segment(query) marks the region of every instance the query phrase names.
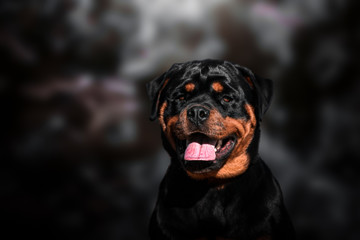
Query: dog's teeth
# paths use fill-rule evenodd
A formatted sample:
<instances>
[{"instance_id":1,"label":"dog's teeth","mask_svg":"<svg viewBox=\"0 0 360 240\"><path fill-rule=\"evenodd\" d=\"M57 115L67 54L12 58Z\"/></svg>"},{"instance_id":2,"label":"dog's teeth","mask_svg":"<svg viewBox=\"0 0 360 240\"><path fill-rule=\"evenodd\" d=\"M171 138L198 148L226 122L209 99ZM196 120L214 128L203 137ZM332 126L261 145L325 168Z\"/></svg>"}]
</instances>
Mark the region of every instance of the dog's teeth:
<instances>
[{"instance_id":1,"label":"dog's teeth","mask_svg":"<svg viewBox=\"0 0 360 240\"><path fill-rule=\"evenodd\" d=\"M217 152L217 150L215 146L213 146L215 152Z\"/></svg>"},{"instance_id":2,"label":"dog's teeth","mask_svg":"<svg viewBox=\"0 0 360 240\"><path fill-rule=\"evenodd\" d=\"M222 144L222 140L218 140L218 141L216 145L216 149L219 150L220 150Z\"/></svg>"}]
</instances>

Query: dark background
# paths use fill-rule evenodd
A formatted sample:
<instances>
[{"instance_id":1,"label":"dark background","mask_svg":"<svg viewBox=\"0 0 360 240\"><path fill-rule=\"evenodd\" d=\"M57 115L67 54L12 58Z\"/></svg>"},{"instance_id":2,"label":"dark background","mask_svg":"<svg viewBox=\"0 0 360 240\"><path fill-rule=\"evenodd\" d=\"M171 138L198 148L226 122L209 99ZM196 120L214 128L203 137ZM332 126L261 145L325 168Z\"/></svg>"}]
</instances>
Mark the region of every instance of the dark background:
<instances>
[{"instance_id":1,"label":"dark background","mask_svg":"<svg viewBox=\"0 0 360 240\"><path fill-rule=\"evenodd\" d=\"M2 226L1 239L15 239L21 237L56 239L147 239L147 223L156 199L158 185L170 160L161 145L158 122L149 122L149 106L144 85L176 62L208 58L224 59L246 66L262 76L273 79L275 86L274 100L262 124L261 154L281 184L286 204L300 239L360 239L360 187L360 100L359 45L360 39L359 0L252 1L176 0L127 0L80 1L67 0L19 1L3 0L0 4L0 47L1 65L0 78L1 108L1 154L0 193Z\"/></svg>"}]
</instances>

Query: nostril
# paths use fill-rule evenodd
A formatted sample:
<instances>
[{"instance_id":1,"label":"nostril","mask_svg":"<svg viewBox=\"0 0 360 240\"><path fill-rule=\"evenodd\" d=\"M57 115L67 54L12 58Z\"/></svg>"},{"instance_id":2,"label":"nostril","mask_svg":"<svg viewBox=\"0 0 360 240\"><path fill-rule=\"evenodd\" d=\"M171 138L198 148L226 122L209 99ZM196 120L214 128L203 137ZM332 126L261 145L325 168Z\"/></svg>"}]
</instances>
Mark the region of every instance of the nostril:
<instances>
[{"instance_id":1,"label":"nostril","mask_svg":"<svg viewBox=\"0 0 360 240\"><path fill-rule=\"evenodd\" d=\"M209 112L208 110L202 108L200 109L199 109L198 113L199 119L200 121L204 121L208 118Z\"/></svg>"},{"instance_id":2,"label":"nostril","mask_svg":"<svg viewBox=\"0 0 360 240\"><path fill-rule=\"evenodd\" d=\"M190 117L194 117L195 115L194 111L192 110L194 109L190 109L189 111L188 109L187 115Z\"/></svg>"}]
</instances>

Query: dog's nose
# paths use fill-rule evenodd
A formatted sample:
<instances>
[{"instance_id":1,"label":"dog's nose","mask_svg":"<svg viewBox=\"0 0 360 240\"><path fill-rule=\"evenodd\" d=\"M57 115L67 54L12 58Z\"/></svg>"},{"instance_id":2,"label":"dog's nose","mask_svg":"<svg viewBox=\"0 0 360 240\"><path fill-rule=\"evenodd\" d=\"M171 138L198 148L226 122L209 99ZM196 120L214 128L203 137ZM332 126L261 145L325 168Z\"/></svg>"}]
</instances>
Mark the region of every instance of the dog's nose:
<instances>
[{"instance_id":1,"label":"dog's nose","mask_svg":"<svg viewBox=\"0 0 360 240\"><path fill-rule=\"evenodd\" d=\"M195 106L191 108L187 111L187 116L190 121L197 125L199 125L201 124L208 119L210 113L209 110L206 109L202 107L198 106Z\"/></svg>"}]
</instances>

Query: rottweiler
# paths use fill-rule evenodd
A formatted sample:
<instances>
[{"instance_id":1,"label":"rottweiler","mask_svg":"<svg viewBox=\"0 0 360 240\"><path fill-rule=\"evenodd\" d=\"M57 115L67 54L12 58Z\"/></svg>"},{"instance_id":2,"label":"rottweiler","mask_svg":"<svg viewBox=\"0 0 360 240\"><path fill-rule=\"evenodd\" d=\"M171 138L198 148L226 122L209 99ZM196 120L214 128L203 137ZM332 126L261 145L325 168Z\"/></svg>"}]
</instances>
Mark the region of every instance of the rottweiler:
<instances>
[{"instance_id":1,"label":"rottweiler","mask_svg":"<svg viewBox=\"0 0 360 240\"><path fill-rule=\"evenodd\" d=\"M161 183L157 202L149 224L150 239L227 239L258 240L295 239L294 229L283 202L282 192L277 181L258 153L260 133L260 123L272 99L273 85L271 80L261 78L245 67L225 61L208 59L174 64L169 70L147 84L147 90L152 102L150 120L158 119L161 127L161 133L164 147L172 159Z\"/></svg>"}]
</instances>

